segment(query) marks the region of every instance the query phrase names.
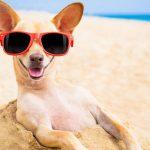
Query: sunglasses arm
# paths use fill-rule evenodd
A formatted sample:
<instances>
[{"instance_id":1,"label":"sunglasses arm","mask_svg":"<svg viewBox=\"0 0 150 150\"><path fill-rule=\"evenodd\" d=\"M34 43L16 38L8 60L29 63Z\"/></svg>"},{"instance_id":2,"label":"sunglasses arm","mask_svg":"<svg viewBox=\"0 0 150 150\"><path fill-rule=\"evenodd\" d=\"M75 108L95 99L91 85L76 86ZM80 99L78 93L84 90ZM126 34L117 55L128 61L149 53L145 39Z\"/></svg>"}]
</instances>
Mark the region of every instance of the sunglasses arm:
<instances>
[{"instance_id":1,"label":"sunglasses arm","mask_svg":"<svg viewBox=\"0 0 150 150\"><path fill-rule=\"evenodd\" d=\"M70 39L71 39L70 42L71 47L74 47L74 38L71 34Z\"/></svg>"},{"instance_id":2,"label":"sunglasses arm","mask_svg":"<svg viewBox=\"0 0 150 150\"><path fill-rule=\"evenodd\" d=\"M2 40L4 36L4 34L0 34L0 43L2 46Z\"/></svg>"}]
</instances>

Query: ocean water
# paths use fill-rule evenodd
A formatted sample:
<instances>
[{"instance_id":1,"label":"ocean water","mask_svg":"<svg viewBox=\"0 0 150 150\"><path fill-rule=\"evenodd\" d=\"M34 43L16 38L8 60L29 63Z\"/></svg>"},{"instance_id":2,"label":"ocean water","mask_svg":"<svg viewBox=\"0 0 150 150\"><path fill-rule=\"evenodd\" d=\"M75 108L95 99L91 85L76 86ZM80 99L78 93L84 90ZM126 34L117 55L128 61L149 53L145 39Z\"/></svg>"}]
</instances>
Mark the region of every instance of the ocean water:
<instances>
[{"instance_id":1,"label":"ocean water","mask_svg":"<svg viewBox=\"0 0 150 150\"><path fill-rule=\"evenodd\" d=\"M135 20L144 21L149 21L150 23L150 14L133 14L135 15L131 14L127 14L129 15L123 14L103 14L105 15L98 14L93 15L95 16L106 17L110 18L125 19Z\"/></svg>"}]
</instances>

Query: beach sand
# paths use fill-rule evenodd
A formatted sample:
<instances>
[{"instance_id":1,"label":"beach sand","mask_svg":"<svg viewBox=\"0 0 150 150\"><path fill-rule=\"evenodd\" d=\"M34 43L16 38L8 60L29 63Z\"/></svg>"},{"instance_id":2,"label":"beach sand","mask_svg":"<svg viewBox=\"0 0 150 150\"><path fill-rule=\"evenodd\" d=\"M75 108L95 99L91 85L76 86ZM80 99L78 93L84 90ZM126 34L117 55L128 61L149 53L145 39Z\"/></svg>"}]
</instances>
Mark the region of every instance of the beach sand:
<instances>
[{"instance_id":1,"label":"beach sand","mask_svg":"<svg viewBox=\"0 0 150 150\"><path fill-rule=\"evenodd\" d=\"M71 49L68 55L62 58L55 58L61 60L60 66L57 75L57 81L66 80L74 84L80 85L90 90L96 97L103 107L120 119L123 123L135 133L142 145L144 150L150 150L150 23L146 22L130 21L91 17L85 17L74 33L75 37L75 47ZM0 49L0 101L1 105L17 98L17 87L14 75L12 62L12 58L6 55ZM103 149L106 150L111 150L121 149L117 142L100 127L94 127L91 129L86 129L79 134L81 134L80 139L84 144L95 150ZM0 133L0 150L1 150L2 142L1 138L5 139L9 136L10 132L8 134ZM12 135L17 136L17 142L21 144L21 139L17 134L13 134L12 131L17 132L12 126L11 134ZM43 16L48 19L48 13L41 13L37 16ZM28 132L25 133L22 127L19 131L25 134L23 135L32 134ZM1 132L7 126L3 125L0 125ZM38 13L32 13L35 17ZM5 111L6 115L10 111ZM32 142L27 143L31 146ZM14 127L17 126L15 121ZM34 150L34 143L32 148ZM10 142L12 142L9 137Z\"/></svg>"}]
</instances>

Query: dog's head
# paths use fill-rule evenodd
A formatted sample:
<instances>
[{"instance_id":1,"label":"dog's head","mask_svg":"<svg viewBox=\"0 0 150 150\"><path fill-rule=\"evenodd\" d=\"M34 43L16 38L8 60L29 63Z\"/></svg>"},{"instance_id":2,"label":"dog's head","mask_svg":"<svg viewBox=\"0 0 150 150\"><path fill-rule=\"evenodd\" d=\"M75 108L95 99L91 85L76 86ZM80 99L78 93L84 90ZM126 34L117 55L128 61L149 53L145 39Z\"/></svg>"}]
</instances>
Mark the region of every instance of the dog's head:
<instances>
[{"instance_id":1,"label":"dog's head","mask_svg":"<svg viewBox=\"0 0 150 150\"><path fill-rule=\"evenodd\" d=\"M54 32L58 31L66 33L72 33L74 29L78 24L80 21L83 14L83 5L80 3L74 3L69 5L65 8L59 13L51 20L47 20L47 22L44 22L40 21L40 17L37 21L27 20L21 20L20 18L14 10L4 2L0 1L0 32L11 31L20 31L33 33ZM55 61L53 60L53 56L48 55L44 52L42 47L38 42L34 41L30 47L29 51L26 53L21 55L15 56L14 57L15 70L17 75L17 76L21 75L31 80L37 80L41 79L48 74L49 74L49 70L55 70Z\"/></svg>"}]
</instances>

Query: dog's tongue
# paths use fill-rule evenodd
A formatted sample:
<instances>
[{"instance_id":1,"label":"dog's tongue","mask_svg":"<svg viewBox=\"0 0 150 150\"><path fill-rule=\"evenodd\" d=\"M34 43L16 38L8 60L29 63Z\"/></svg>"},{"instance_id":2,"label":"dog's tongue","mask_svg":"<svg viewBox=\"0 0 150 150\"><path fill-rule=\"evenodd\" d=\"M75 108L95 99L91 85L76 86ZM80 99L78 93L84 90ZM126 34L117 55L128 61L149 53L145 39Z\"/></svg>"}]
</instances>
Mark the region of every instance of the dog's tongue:
<instances>
[{"instance_id":1,"label":"dog's tongue","mask_svg":"<svg viewBox=\"0 0 150 150\"><path fill-rule=\"evenodd\" d=\"M29 68L28 71L30 76L34 78L38 78L42 76L43 76L44 69L42 68Z\"/></svg>"}]
</instances>

